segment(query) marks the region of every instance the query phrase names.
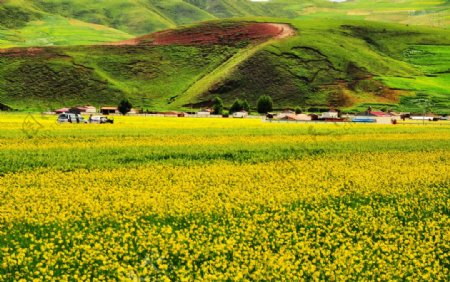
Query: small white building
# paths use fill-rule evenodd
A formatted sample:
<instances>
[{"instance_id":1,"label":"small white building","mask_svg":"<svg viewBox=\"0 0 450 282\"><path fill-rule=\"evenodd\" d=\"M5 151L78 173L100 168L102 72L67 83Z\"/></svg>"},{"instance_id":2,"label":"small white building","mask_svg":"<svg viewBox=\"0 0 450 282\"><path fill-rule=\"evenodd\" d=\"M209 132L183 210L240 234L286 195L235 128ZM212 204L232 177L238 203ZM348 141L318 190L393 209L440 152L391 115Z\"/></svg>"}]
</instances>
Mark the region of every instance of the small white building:
<instances>
[{"instance_id":1,"label":"small white building","mask_svg":"<svg viewBox=\"0 0 450 282\"><path fill-rule=\"evenodd\" d=\"M306 114L296 114L298 115L294 115L293 118L298 121L311 121L312 119L312 117Z\"/></svg>"},{"instance_id":2,"label":"small white building","mask_svg":"<svg viewBox=\"0 0 450 282\"><path fill-rule=\"evenodd\" d=\"M336 111L328 111L330 112L325 112L321 114L320 119L330 119L339 118L339 113Z\"/></svg>"},{"instance_id":3,"label":"small white building","mask_svg":"<svg viewBox=\"0 0 450 282\"><path fill-rule=\"evenodd\" d=\"M289 119L289 117L295 116L295 112L294 112L290 110L284 110L283 112L279 113L275 116L275 119L281 120L285 120Z\"/></svg>"},{"instance_id":4,"label":"small white building","mask_svg":"<svg viewBox=\"0 0 450 282\"><path fill-rule=\"evenodd\" d=\"M390 116L378 117L379 116L375 117L377 125L378 124L390 124L394 123L394 120L398 120L398 118L394 116Z\"/></svg>"},{"instance_id":5,"label":"small white building","mask_svg":"<svg viewBox=\"0 0 450 282\"><path fill-rule=\"evenodd\" d=\"M295 121L311 121L312 119L313 118L309 115L303 114L285 114L281 113L275 117L276 120L280 120Z\"/></svg>"},{"instance_id":6,"label":"small white building","mask_svg":"<svg viewBox=\"0 0 450 282\"><path fill-rule=\"evenodd\" d=\"M424 120L429 121L433 121L434 117L432 116L411 116L410 118L413 120L418 120L422 121Z\"/></svg>"},{"instance_id":7,"label":"small white building","mask_svg":"<svg viewBox=\"0 0 450 282\"><path fill-rule=\"evenodd\" d=\"M233 113L233 118L243 118L248 117L248 112L244 111L241 111Z\"/></svg>"},{"instance_id":8,"label":"small white building","mask_svg":"<svg viewBox=\"0 0 450 282\"><path fill-rule=\"evenodd\" d=\"M105 115L114 114L118 114L119 112L117 107L102 107L100 110L101 114Z\"/></svg>"},{"instance_id":9,"label":"small white building","mask_svg":"<svg viewBox=\"0 0 450 282\"><path fill-rule=\"evenodd\" d=\"M81 113L91 114L95 114L97 111L95 107L93 106L88 105L86 106L78 106L73 109L75 109Z\"/></svg>"},{"instance_id":10,"label":"small white building","mask_svg":"<svg viewBox=\"0 0 450 282\"><path fill-rule=\"evenodd\" d=\"M92 114L97 113L97 111L96 107L92 106L87 106L83 107L85 108L85 113Z\"/></svg>"},{"instance_id":11,"label":"small white building","mask_svg":"<svg viewBox=\"0 0 450 282\"><path fill-rule=\"evenodd\" d=\"M197 116L200 117L210 117L211 115L211 111L207 109L203 109L205 110L202 110L198 112L197 111Z\"/></svg>"},{"instance_id":12,"label":"small white building","mask_svg":"<svg viewBox=\"0 0 450 282\"><path fill-rule=\"evenodd\" d=\"M131 108L133 109L129 109L131 110L127 113L130 114L138 114L139 112L139 110L135 108Z\"/></svg>"}]
</instances>

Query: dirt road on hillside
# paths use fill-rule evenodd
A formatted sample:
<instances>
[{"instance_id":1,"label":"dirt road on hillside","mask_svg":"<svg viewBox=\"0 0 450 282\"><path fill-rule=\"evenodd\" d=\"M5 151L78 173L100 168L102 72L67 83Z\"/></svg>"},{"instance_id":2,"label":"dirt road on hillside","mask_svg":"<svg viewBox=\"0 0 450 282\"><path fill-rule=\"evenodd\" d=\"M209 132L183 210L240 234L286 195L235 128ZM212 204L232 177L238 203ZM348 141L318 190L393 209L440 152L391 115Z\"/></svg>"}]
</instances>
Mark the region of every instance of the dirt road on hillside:
<instances>
[{"instance_id":1,"label":"dirt road on hillside","mask_svg":"<svg viewBox=\"0 0 450 282\"><path fill-rule=\"evenodd\" d=\"M280 30L279 34L274 37L276 39L281 39L293 36L297 33L296 32L289 24L281 24L271 23L268 25L271 25L278 28Z\"/></svg>"}]
</instances>

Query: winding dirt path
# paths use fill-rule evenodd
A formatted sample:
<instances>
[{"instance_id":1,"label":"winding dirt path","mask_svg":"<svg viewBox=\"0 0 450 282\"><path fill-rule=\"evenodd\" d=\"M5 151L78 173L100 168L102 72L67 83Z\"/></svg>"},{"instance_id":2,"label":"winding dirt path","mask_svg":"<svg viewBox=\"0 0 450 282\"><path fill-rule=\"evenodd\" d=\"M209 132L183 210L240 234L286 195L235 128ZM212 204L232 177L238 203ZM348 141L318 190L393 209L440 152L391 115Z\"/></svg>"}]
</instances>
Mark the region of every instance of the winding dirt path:
<instances>
[{"instance_id":1,"label":"winding dirt path","mask_svg":"<svg viewBox=\"0 0 450 282\"><path fill-rule=\"evenodd\" d=\"M280 33L273 38L277 39L281 39L290 37L295 35L296 33L295 29L291 26L288 24L284 24L270 23L268 24L277 27L280 31Z\"/></svg>"},{"instance_id":2,"label":"winding dirt path","mask_svg":"<svg viewBox=\"0 0 450 282\"><path fill-rule=\"evenodd\" d=\"M264 23L247 22L243 23L231 23L227 24L211 23L194 27L169 30L158 32L132 39L108 44L109 45L123 46L130 45L152 46L165 45L188 45L235 44L240 42L249 41L248 46L239 50L236 54L224 61L213 70L205 74L192 84L172 102L172 106L181 107L195 100L197 96L207 92L211 87L237 69L240 64L271 43L275 40L281 40L295 35L296 31L291 25L283 23Z\"/></svg>"},{"instance_id":3,"label":"winding dirt path","mask_svg":"<svg viewBox=\"0 0 450 282\"><path fill-rule=\"evenodd\" d=\"M293 27L287 24L270 23L266 23L265 26L278 31L264 41L259 41L258 43L252 44L236 53L236 54L224 62L212 71L206 74L186 89L173 103L174 106L183 107L188 104L194 102L197 95L205 93L216 83L229 75L239 67L242 62L248 59L266 46L270 45L273 40L278 40L294 36L296 32Z\"/></svg>"}]
</instances>

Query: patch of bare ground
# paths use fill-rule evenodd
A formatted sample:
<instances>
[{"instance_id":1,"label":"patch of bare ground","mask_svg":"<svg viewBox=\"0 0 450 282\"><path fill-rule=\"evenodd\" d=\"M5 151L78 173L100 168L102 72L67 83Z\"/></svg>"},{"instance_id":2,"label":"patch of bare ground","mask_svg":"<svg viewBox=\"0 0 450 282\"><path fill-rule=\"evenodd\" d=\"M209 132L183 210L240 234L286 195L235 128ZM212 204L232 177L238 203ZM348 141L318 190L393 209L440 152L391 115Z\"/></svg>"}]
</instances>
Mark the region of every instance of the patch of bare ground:
<instances>
[{"instance_id":1,"label":"patch of bare ground","mask_svg":"<svg viewBox=\"0 0 450 282\"><path fill-rule=\"evenodd\" d=\"M193 27L159 32L133 39L111 43L109 45L195 45L232 44L236 44L240 42L247 41L253 42L264 41L271 39L283 39L295 35L295 31L289 24L273 23L231 23L225 24L211 23Z\"/></svg>"}]
</instances>

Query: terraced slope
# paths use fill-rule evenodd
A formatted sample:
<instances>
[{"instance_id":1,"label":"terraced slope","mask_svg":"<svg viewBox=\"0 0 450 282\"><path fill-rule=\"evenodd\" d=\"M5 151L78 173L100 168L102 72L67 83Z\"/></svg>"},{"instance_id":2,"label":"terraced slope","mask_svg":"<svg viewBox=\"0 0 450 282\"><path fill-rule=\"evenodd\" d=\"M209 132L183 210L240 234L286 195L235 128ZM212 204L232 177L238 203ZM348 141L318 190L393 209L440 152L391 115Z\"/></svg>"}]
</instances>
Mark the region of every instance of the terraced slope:
<instances>
[{"instance_id":1,"label":"terraced slope","mask_svg":"<svg viewBox=\"0 0 450 282\"><path fill-rule=\"evenodd\" d=\"M334 106L350 110L359 110L371 105L377 108L390 108L400 110L419 110L412 102L417 93L430 95L436 112L449 112L450 63L449 58L450 30L345 20L323 22L299 20L289 22L298 34L288 38L266 41L279 35L280 30L274 25L264 25L248 22L215 21L186 28L170 30L108 45L76 47L18 48L0 51L0 102L17 109L44 110L79 104L114 105L123 97L128 97L136 107L152 110L185 110L209 105L214 96L220 95L228 106L237 98L247 99L253 107L261 94L272 95L277 108L301 106L310 109Z\"/></svg>"}]
</instances>

